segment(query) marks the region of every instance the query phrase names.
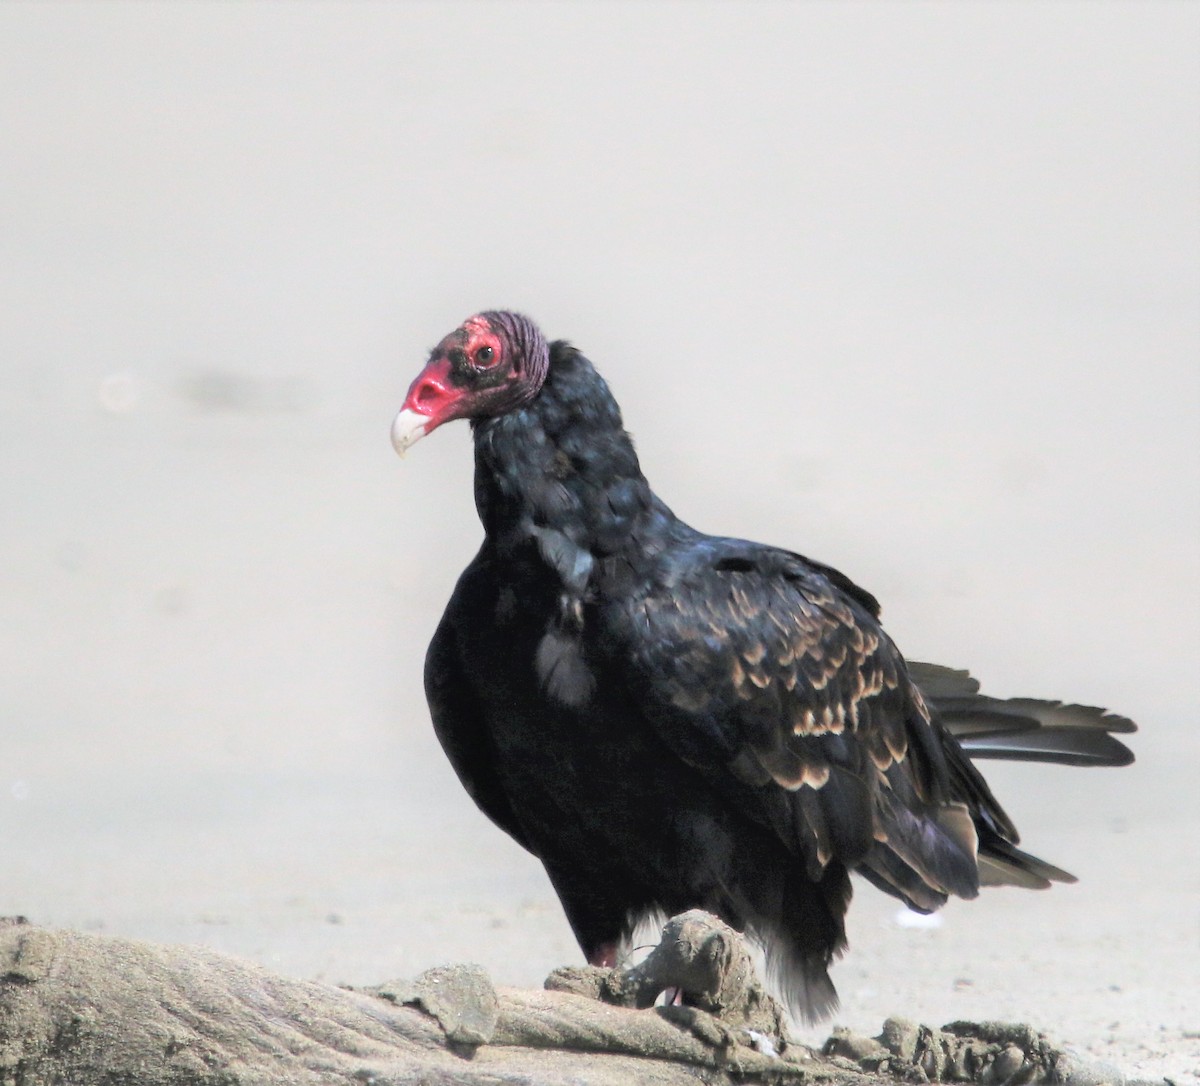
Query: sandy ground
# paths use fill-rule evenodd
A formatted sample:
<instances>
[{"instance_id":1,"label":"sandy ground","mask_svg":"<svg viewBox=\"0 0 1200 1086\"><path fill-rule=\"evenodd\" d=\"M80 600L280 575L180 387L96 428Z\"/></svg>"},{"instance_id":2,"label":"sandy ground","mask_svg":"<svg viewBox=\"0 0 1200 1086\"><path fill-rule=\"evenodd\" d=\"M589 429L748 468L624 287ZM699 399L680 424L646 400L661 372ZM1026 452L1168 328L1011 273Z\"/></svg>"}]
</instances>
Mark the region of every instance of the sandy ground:
<instances>
[{"instance_id":1,"label":"sandy ground","mask_svg":"<svg viewBox=\"0 0 1200 1086\"><path fill-rule=\"evenodd\" d=\"M909 656L973 669L990 692L1107 704L1139 721L1136 766L1113 772L1002 766L989 773L1033 851L1079 874L1079 885L953 904L935 927L919 927L865 885L851 913L851 951L836 972L844 1022L868 1031L894 1011L937 1024L957 1017L1025 1019L1140 1076L1200 1082L1200 805L1195 655L1200 633L1198 202L1200 8L1190 4L1096 5L0 5L0 157L5 172L0 359L0 915L230 950L294 975L367 983L446 961L481 961L501 983L533 984L578 954L539 867L476 814L435 747L421 695L420 659L457 574L477 547L466 428L449 428L396 462L386 426L427 348L473 308L521 306L590 353L614 385L652 481L681 514L707 530L778 542L839 566L882 598L889 629Z\"/></svg>"},{"instance_id":2,"label":"sandy ground","mask_svg":"<svg viewBox=\"0 0 1200 1086\"><path fill-rule=\"evenodd\" d=\"M500 982L537 986L553 966L580 958L540 868L474 812L440 763L396 759L374 774L271 778L254 773L130 780L95 772L87 782L44 774L6 812L4 912L21 911L43 923L203 945L251 958L290 975L361 984L410 974L444 961L480 961ZM1195 941L1196 875L1182 864L1171 820L1138 807L1147 768L1057 794L1040 817L1024 818L1028 842L1081 875L1081 884L1041 894L995 891L974 903L951 903L936 926L913 926L915 918L863 883L851 914L851 951L833 974L844 1001L836 1022L871 1031L894 1012L937 1024L963 1018L1024 1020L1141 1078L1200 1079L1200 988ZM1116 807L1121 817L1098 817L1095 809ZM1181 794L1188 786L1182 770L1174 775Z\"/></svg>"}]
</instances>

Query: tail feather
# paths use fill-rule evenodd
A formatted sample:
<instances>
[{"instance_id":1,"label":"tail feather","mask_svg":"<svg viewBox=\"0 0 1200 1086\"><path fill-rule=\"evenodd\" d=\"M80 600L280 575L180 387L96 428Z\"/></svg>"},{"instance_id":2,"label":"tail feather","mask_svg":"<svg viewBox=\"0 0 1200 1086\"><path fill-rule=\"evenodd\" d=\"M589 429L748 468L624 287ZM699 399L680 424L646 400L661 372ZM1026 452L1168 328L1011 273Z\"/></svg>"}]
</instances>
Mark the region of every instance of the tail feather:
<instances>
[{"instance_id":1,"label":"tail feather","mask_svg":"<svg viewBox=\"0 0 1200 1086\"><path fill-rule=\"evenodd\" d=\"M972 762L982 757L1084 766L1123 766L1135 760L1131 751L1115 735L1137 731L1132 720L1095 707L1028 698L998 699L981 694L979 684L967 671L920 663L908 663L909 672L932 713L950 779L951 804L911 819L926 832L920 834L891 808L884 811L889 840L877 843L857 869L877 886L923 912L937 907L947 894L971 897L973 887L954 877L961 864L947 861L970 856L978 873L978 885L1010 885L1034 889L1076 880L1067 872L1018 848L1019 833ZM968 819L977 835L977 851L971 856L969 833L964 832L963 819Z\"/></svg>"},{"instance_id":2,"label":"tail feather","mask_svg":"<svg viewBox=\"0 0 1200 1086\"><path fill-rule=\"evenodd\" d=\"M1126 746L1106 732L1081 734L1076 728L1045 727L1033 732L988 732L956 736L962 746L972 758L988 758L1086 766L1123 766L1133 762L1133 754ZM952 725L949 729L955 735Z\"/></svg>"},{"instance_id":3,"label":"tail feather","mask_svg":"<svg viewBox=\"0 0 1200 1086\"><path fill-rule=\"evenodd\" d=\"M903 901L913 911L926 914L934 912L947 902L948 893L933 889L919 872L882 844L877 844L869 855L857 866L856 871L880 890Z\"/></svg>"},{"instance_id":4,"label":"tail feather","mask_svg":"<svg viewBox=\"0 0 1200 1086\"><path fill-rule=\"evenodd\" d=\"M1136 732L1136 725L1127 718L1096 707L1027 698L997 699L979 693L979 684L967 672L923 663L909 663L909 671L938 720L972 758L993 758L1085 766L1124 766L1135 760L1132 752L1112 734Z\"/></svg>"},{"instance_id":5,"label":"tail feather","mask_svg":"<svg viewBox=\"0 0 1200 1086\"><path fill-rule=\"evenodd\" d=\"M994 886L1005 885L1036 889L1046 889L1054 882L1073 883L1078 880L1068 872L1019 849L1002 839L994 839L981 846L979 857L979 872L981 885Z\"/></svg>"},{"instance_id":6,"label":"tail feather","mask_svg":"<svg viewBox=\"0 0 1200 1086\"><path fill-rule=\"evenodd\" d=\"M964 669L954 669L941 665L912 661L908 661L907 665L910 676L917 684L927 699L941 700L956 697L968 697L978 694L981 685Z\"/></svg>"},{"instance_id":7,"label":"tail feather","mask_svg":"<svg viewBox=\"0 0 1200 1086\"><path fill-rule=\"evenodd\" d=\"M976 864L976 833L963 804L954 804L944 808L915 812L893 799L889 791L882 788L877 799L879 818L887 839L876 843L866 861L866 866L874 866L871 860L881 852L889 852L919 876L934 894L952 894L964 898L974 898L978 892L978 878Z\"/></svg>"}]
</instances>

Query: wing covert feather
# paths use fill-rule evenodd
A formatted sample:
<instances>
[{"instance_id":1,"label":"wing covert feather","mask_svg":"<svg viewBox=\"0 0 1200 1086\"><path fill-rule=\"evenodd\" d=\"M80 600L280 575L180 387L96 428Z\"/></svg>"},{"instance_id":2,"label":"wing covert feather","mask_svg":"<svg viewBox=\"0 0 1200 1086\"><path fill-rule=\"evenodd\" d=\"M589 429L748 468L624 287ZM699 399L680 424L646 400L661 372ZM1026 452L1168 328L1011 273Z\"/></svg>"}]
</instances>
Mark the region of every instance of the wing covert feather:
<instances>
[{"instance_id":1,"label":"wing covert feather","mask_svg":"<svg viewBox=\"0 0 1200 1086\"><path fill-rule=\"evenodd\" d=\"M650 722L677 755L717 777L725 774L752 788L778 787L793 795L790 826L775 829L796 842L818 870L835 857L853 867L882 833L876 794L892 769L912 778L912 793L920 803L944 801L945 771L920 693L908 681L902 658L864 602L841 588L822 569L793 554L738 541L706 539L689 549L674 551L668 571L648 591L626 602L630 620L621 624L632 644L615 655L632 663L636 686Z\"/></svg>"}]
</instances>

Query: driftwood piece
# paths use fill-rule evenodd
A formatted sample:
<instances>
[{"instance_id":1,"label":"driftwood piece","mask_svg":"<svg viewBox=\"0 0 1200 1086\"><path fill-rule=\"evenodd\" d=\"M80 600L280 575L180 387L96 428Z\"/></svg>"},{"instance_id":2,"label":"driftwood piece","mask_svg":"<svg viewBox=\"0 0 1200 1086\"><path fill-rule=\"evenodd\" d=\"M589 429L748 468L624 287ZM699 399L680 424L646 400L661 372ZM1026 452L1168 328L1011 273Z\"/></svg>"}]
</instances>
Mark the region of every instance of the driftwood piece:
<instances>
[{"instance_id":1,"label":"driftwood piece","mask_svg":"<svg viewBox=\"0 0 1200 1086\"><path fill-rule=\"evenodd\" d=\"M977 1040L972 1057L928 1056L945 1032L895 1029L875 1042L835 1034L823 1059L787 1042L776 1007L754 978L739 936L709 916L687 913L669 923L660 951L639 968L606 977L581 970L574 991L497 989L478 966L431 969L412 982L395 982L370 989L346 989L277 976L257 966L196 947L167 946L0 921L0 1086L132 1084L147 1086L483 1085L574 1086L829 1082L844 1086L938 1077L949 1081L959 1071L987 1086L1064 1080L1058 1056L1034 1031ZM684 1005L639 1009L658 985L682 990ZM1072 1079L1076 1086L1096 1086L1104 1077ZM562 971L551 980L561 989ZM973 1041L965 1026L962 1044Z\"/></svg>"},{"instance_id":2,"label":"driftwood piece","mask_svg":"<svg viewBox=\"0 0 1200 1086\"><path fill-rule=\"evenodd\" d=\"M497 1084L682 1084L730 1082L724 1067L774 1082L791 1076L800 1064L763 1056L748 1045L737 1059L654 1011L636 1011L565 992L495 989L478 966L430 970L415 980L355 991L277 976L257 966L200 948L169 946L12 923L0 927L0 1084L22 1086L136 1083L140 1086L273 1086L277 1084Z\"/></svg>"}]
</instances>

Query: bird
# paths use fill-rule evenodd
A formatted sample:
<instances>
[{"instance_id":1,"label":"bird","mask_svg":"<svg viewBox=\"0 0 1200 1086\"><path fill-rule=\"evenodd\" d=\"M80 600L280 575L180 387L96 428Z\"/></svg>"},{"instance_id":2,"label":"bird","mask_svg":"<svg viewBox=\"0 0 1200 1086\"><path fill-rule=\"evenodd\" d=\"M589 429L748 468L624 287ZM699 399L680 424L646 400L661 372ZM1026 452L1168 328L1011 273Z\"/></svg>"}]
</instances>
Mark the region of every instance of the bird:
<instances>
[{"instance_id":1,"label":"bird","mask_svg":"<svg viewBox=\"0 0 1200 1086\"><path fill-rule=\"evenodd\" d=\"M434 732L467 794L490 820L541 861L583 954L594 966L613 967L643 920L700 907L714 914L761 945L770 978L794 1014L811 1023L829 1016L839 1003L828 968L845 949L852 872L922 914L993 884L1043 888L1074 876L1020 849L1017 830L972 760L985 757L1085 765L1126 765L1134 756L1115 734L1137 730L1131 720L1097 708L1044 700L987 698L967 671L906 660L882 626L877 599L834 568L780 547L703 533L680 520L650 487L610 389L589 360L565 339L549 342L531 318L491 309L473 315L434 346L393 421L391 441L399 454L445 423L466 418L474 434L474 498L485 538L461 575L428 649L423 679Z\"/></svg>"}]
</instances>

